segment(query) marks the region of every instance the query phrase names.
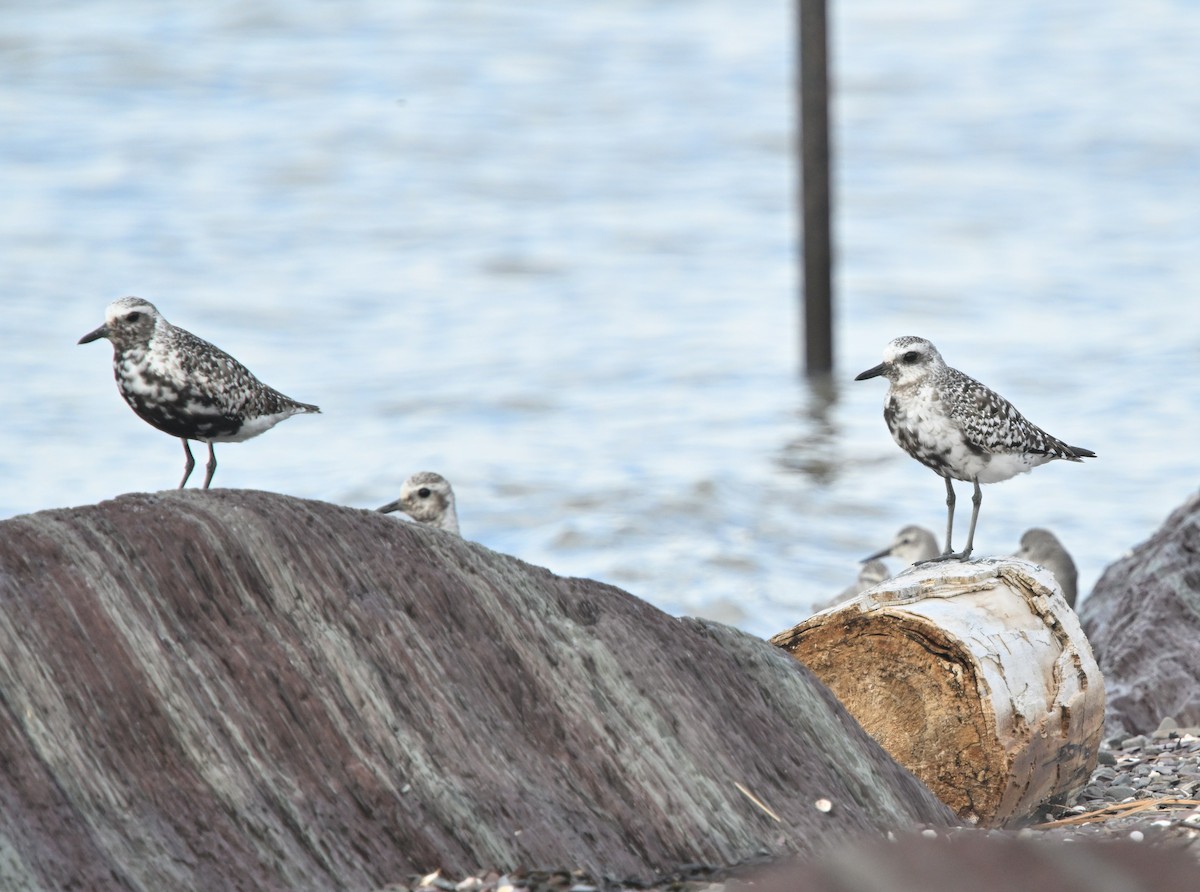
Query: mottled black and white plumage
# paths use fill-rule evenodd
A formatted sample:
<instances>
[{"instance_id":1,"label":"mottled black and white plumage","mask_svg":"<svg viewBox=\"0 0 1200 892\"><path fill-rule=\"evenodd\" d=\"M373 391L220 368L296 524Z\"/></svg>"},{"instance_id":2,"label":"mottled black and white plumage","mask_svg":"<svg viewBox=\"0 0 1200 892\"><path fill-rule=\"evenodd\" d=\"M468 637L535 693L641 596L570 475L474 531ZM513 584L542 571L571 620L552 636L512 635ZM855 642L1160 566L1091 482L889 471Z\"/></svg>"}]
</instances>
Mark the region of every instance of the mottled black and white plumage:
<instances>
[{"instance_id":1,"label":"mottled black and white plumage","mask_svg":"<svg viewBox=\"0 0 1200 892\"><path fill-rule=\"evenodd\" d=\"M947 365L933 344L923 338L907 336L894 339L887 345L882 363L857 375L856 381L881 376L890 382L883 414L894 439L909 455L944 478L947 491L948 518L945 553L936 559L967 559L973 548L973 538L982 496L979 484L999 482L1056 459L1079 461L1096 453L1081 447L1070 446L1028 421L1004 398L972 378ZM965 550L955 554L951 547L954 507L953 479L971 482L974 487L972 515Z\"/></svg>"},{"instance_id":2,"label":"mottled black and white plumage","mask_svg":"<svg viewBox=\"0 0 1200 892\"><path fill-rule=\"evenodd\" d=\"M319 412L319 407L295 401L259 381L248 369L224 351L185 330L171 325L150 302L136 297L124 297L108 305L104 324L81 338L78 343L83 344L107 337L114 347L113 368L120 393L137 415L157 429L181 439L186 454L185 472L178 488L184 488L195 464L188 442L192 440L208 443L209 455L203 488L208 489L216 468L214 442L238 442L257 436L293 414Z\"/></svg>"},{"instance_id":3,"label":"mottled black and white plumage","mask_svg":"<svg viewBox=\"0 0 1200 892\"><path fill-rule=\"evenodd\" d=\"M1019 550L1012 556L1039 565L1050 571L1056 579L1068 605L1074 608L1077 597L1078 579L1077 568L1072 558L1060 541L1051 531L1043 528L1031 528L1023 533L1019 542Z\"/></svg>"},{"instance_id":4,"label":"mottled black and white plumage","mask_svg":"<svg viewBox=\"0 0 1200 892\"><path fill-rule=\"evenodd\" d=\"M445 478L434 472L423 471L414 473L403 482L399 498L377 509L381 513L402 511L420 523L426 524L456 535L460 534L453 489Z\"/></svg>"}]
</instances>

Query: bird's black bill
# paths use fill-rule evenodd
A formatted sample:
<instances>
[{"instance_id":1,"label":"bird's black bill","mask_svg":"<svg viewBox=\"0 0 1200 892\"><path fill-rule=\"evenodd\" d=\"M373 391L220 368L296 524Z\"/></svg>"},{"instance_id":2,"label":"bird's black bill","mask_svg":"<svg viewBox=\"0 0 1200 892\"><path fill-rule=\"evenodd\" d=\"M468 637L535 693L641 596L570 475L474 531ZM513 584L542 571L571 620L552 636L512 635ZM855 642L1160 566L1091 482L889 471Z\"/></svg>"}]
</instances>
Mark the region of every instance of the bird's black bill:
<instances>
[{"instance_id":1,"label":"bird's black bill","mask_svg":"<svg viewBox=\"0 0 1200 892\"><path fill-rule=\"evenodd\" d=\"M109 332L106 325L101 326L80 338L77 344L86 344L107 336Z\"/></svg>"},{"instance_id":2,"label":"bird's black bill","mask_svg":"<svg viewBox=\"0 0 1200 892\"><path fill-rule=\"evenodd\" d=\"M382 513L391 513L401 509L401 502L398 500L387 504L377 509L377 512Z\"/></svg>"},{"instance_id":3,"label":"bird's black bill","mask_svg":"<svg viewBox=\"0 0 1200 892\"><path fill-rule=\"evenodd\" d=\"M879 551L860 560L860 563L867 563L873 560L879 559L890 556L891 552L891 547Z\"/></svg>"},{"instance_id":4,"label":"bird's black bill","mask_svg":"<svg viewBox=\"0 0 1200 892\"><path fill-rule=\"evenodd\" d=\"M854 380L865 380L883 375L886 369L886 364L883 363L860 373L856 376Z\"/></svg>"}]
</instances>

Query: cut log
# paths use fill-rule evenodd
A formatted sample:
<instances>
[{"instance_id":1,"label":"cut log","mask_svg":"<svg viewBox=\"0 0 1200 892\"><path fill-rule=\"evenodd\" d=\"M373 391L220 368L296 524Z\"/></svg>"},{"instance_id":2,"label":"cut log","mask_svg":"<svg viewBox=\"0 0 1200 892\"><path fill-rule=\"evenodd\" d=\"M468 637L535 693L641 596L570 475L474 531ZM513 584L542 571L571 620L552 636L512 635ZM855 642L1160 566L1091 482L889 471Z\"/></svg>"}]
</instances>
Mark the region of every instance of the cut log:
<instances>
[{"instance_id":1,"label":"cut log","mask_svg":"<svg viewBox=\"0 0 1200 892\"><path fill-rule=\"evenodd\" d=\"M1033 816L1040 804L1068 798L1083 788L1095 767L1103 728L1105 694L1102 677L1074 612L1068 607L1051 573L1022 560L998 559L917 567L877 585L852 601L817 614L771 639L819 676L874 738L963 818L990 826L1009 825Z\"/></svg>"}]
</instances>

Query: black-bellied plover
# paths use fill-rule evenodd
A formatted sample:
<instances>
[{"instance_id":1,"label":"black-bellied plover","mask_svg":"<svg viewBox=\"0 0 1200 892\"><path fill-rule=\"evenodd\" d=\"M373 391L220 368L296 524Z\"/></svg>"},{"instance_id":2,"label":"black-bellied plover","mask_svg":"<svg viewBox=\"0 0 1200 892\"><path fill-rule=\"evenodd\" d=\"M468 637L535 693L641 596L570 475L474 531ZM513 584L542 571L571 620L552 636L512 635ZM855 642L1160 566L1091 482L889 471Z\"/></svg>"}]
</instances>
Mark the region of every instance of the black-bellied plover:
<instances>
[{"instance_id":1,"label":"black-bellied plover","mask_svg":"<svg viewBox=\"0 0 1200 892\"><path fill-rule=\"evenodd\" d=\"M107 337L114 347L113 368L120 393L137 415L156 428L181 439L186 456L185 469L179 488L183 488L196 464L187 441L206 442L209 454L203 488L208 489L216 469L214 442L238 442L257 436L293 414L320 412L318 406L300 403L262 383L237 360L205 340L170 324L149 301L127 296L108 305L105 323L79 340L79 345Z\"/></svg>"},{"instance_id":2,"label":"black-bellied plover","mask_svg":"<svg viewBox=\"0 0 1200 892\"><path fill-rule=\"evenodd\" d=\"M426 524L456 535L460 535L453 489L445 478L434 472L422 471L413 474L402 483L400 497L376 510L383 513L402 511L420 523Z\"/></svg>"},{"instance_id":3,"label":"black-bellied plover","mask_svg":"<svg viewBox=\"0 0 1200 892\"><path fill-rule=\"evenodd\" d=\"M939 555L939 548L935 535L927 529L918 525L907 525L899 530L889 545L885 548L862 559L864 564L885 557L894 557L903 561L906 566L911 564L929 560Z\"/></svg>"},{"instance_id":4,"label":"black-bellied plover","mask_svg":"<svg viewBox=\"0 0 1200 892\"><path fill-rule=\"evenodd\" d=\"M1014 553L1013 557L1043 566L1052 573L1059 585L1068 605L1074 607L1077 597L1077 568L1072 558L1060 541L1051 531L1043 528L1031 528L1023 533L1020 539L1018 551Z\"/></svg>"},{"instance_id":5,"label":"black-bellied plover","mask_svg":"<svg viewBox=\"0 0 1200 892\"><path fill-rule=\"evenodd\" d=\"M910 455L945 479L948 514L945 552L934 560L969 559L982 495L979 484L999 482L1056 459L1079 461L1096 453L1081 447L1070 446L1025 419L1010 402L974 379L946 365L936 347L924 338L906 336L893 339L886 347L882 363L857 375L855 381L882 376L891 383L884 404L884 418L896 442ZM954 553L951 546L955 503L953 478L974 484L973 507L966 546L962 552Z\"/></svg>"}]
</instances>

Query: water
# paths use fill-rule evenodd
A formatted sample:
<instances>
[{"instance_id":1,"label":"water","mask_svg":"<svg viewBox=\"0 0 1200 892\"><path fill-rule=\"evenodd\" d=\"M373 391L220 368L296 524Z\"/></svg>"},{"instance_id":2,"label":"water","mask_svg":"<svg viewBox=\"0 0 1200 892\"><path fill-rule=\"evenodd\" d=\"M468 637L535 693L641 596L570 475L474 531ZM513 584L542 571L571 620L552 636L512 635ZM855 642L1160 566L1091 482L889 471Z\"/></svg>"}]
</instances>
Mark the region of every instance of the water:
<instances>
[{"instance_id":1,"label":"water","mask_svg":"<svg viewBox=\"0 0 1200 892\"><path fill-rule=\"evenodd\" d=\"M153 299L169 319L221 345L286 394L323 406L248 443L219 447L218 486L262 488L367 508L392 500L410 471L436 469L454 482L465 536L558 572L609 580L672 612L717 616L763 636L788 627L855 577L858 561L910 521L942 529L943 484L893 446L880 415L884 384L851 381L899 333L929 336L950 362L1007 395L1036 423L1101 455L1083 466L1057 463L985 491L977 545L982 554L1010 553L1028 525L1054 528L1079 562L1082 592L1194 490L1200 397L1200 92L1200 7L1184 1L1136 4L932 2L913 9L878 0L834 5L839 293L838 378L831 402L797 379L789 4L640 0L593 5L408 2L171 3L100 0L15 7L0 22L0 267L4 272L0 337L0 517L174 486L183 465L180 445L137 420L115 393L107 343L76 346L112 298L131 293Z\"/></svg>"}]
</instances>

